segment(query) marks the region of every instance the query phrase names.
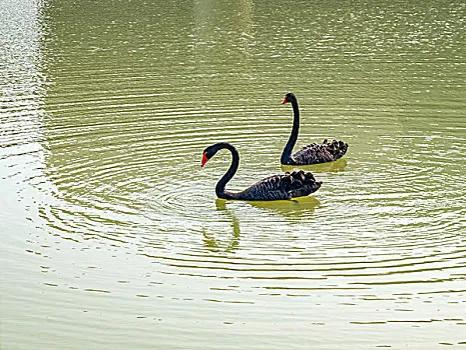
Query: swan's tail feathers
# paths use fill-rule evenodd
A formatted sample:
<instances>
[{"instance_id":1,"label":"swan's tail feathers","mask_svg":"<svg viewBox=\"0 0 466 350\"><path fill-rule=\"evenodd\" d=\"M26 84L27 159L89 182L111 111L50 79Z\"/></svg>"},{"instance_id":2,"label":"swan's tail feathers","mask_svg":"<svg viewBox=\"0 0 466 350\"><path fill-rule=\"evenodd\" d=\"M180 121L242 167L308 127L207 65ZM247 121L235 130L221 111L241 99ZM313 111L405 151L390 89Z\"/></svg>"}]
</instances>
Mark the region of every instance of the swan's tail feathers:
<instances>
[{"instance_id":1,"label":"swan's tail feathers","mask_svg":"<svg viewBox=\"0 0 466 350\"><path fill-rule=\"evenodd\" d=\"M294 171L289 174L291 181L290 186L290 190L287 192L293 197L299 197L306 196L318 190L321 186L322 182L320 181L316 181L312 173L301 171Z\"/></svg>"},{"instance_id":2,"label":"swan's tail feathers","mask_svg":"<svg viewBox=\"0 0 466 350\"><path fill-rule=\"evenodd\" d=\"M323 145L329 153L333 156L334 160L336 160L340 158L346 153L348 148L348 144L342 141L338 141L334 139L334 140L330 142L326 139L323 141Z\"/></svg>"}]
</instances>

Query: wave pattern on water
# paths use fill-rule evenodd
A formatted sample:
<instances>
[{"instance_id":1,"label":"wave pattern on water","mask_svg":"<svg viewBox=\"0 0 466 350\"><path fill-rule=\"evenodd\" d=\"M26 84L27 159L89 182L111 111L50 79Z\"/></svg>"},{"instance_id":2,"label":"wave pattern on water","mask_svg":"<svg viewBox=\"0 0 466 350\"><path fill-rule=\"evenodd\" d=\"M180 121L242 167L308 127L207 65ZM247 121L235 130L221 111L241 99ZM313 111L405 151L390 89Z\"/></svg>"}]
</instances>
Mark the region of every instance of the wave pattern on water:
<instances>
[{"instance_id":1,"label":"wave pattern on water","mask_svg":"<svg viewBox=\"0 0 466 350\"><path fill-rule=\"evenodd\" d=\"M460 10L448 6L448 16L432 13L442 31L433 31L424 14L378 6L347 11L326 9L310 24L305 14L319 10L310 4L288 21L289 7L265 11L265 4L235 8L233 18L222 5L213 12L197 1L192 16L184 17L191 7L184 5L155 22L150 4L141 4L135 27L145 25L144 36L118 22L98 22L91 14L65 20L58 7L49 7L47 30L56 33L45 37L34 83L13 86L25 93L2 95L0 161L8 167L4 177L17 184L21 200L28 203L29 221L47 235L30 234L27 253L41 260L45 286L63 304L60 288L89 295L111 295L133 306L145 300L165 300L161 314L179 317L180 304L195 315L202 306L213 312L218 304L231 307L222 322L239 324L245 319L259 327L269 309L285 317L285 323L308 316L303 308L290 320L285 313L296 299L314 311L326 306L333 317L349 309L345 321L358 330L398 323L464 325L464 317L447 317L465 300L466 222L464 170L466 153L462 70L464 65L458 41ZM268 175L290 170L279 165L279 156L291 129L291 109L278 103L287 89L295 91L301 104L302 123L297 147L326 138L339 138L351 144L347 156L338 162L308 167L323 184L321 189L309 198L271 203L215 200L214 185L230 163L229 153L218 153L202 171L199 164L203 148L217 141L232 142L240 151L241 165L229 188L238 190ZM249 317L235 315L239 305L253 311ZM331 317L315 320L315 324L333 328ZM134 317L159 322L162 317L142 313ZM2 81L11 81L16 73L8 71ZM437 302L446 310L434 317ZM29 185L38 191L29 202ZM60 256L63 266L53 260Z\"/></svg>"}]
</instances>

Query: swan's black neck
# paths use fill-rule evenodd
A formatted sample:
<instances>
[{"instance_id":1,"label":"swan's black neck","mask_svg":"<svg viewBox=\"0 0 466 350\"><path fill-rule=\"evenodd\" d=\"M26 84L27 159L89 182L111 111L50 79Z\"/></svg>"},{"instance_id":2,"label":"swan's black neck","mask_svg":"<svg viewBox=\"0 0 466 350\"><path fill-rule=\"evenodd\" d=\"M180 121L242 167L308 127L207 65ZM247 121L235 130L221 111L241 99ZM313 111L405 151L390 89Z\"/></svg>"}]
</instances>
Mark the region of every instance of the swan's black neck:
<instances>
[{"instance_id":1,"label":"swan's black neck","mask_svg":"<svg viewBox=\"0 0 466 350\"><path fill-rule=\"evenodd\" d=\"M232 162L229 168L225 174L221 177L217 184L215 189L217 197L227 199L232 199L236 198L236 194L225 190L226 185L232 178L236 172L238 168L239 164L239 155L235 147L228 143L217 143L215 149L215 153L221 149L227 149L231 152L232 156Z\"/></svg>"},{"instance_id":2,"label":"swan's black neck","mask_svg":"<svg viewBox=\"0 0 466 350\"><path fill-rule=\"evenodd\" d=\"M293 148L298 138L299 126L300 121L299 120L300 115L299 114L299 108L297 100L294 96L293 98L289 98L292 105L294 118L293 119L293 125L291 133L287 143L282 153L281 158L281 164L295 164L291 156Z\"/></svg>"}]
</instances>

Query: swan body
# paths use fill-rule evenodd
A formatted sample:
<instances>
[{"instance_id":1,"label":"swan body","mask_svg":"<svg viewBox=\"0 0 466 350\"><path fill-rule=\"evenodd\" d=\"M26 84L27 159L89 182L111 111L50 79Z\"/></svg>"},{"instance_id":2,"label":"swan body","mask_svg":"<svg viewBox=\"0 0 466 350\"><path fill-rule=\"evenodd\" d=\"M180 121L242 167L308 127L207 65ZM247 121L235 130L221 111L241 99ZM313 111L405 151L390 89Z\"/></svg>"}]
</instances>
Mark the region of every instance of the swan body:
<instances>
[{"instance_id":1,"label":"swan body","mask_svg":"<svg viewBox=\"0 0 466 350\"><path fill-rule=\"evenodd\" d=\"M284 174L270 176L252 185L248 188L239 192L233 192L225 190L225 186L231 179L237 171L239 164L239 155L235 147L228 143L221 143L212 144L204 150L201 166L204 167L208 160L214 156L220 149L226 149L230 151L232 155L232 163L227 171L219 181L216 186L216 195L220 198L253 201L288 200L297 197L306 196L318 190L321 186L321 182L315 180L314 176L310 172L298 171L288 172Z\"/></svg>"},{"instance_id":2,"label":"swan body","mask_svg":"<svg viewBox=\"0 0 466 350\"><path fill-rule=\"evenodd\" d=\"M299 151L292 155L292 150L297 140L299 129L299 116L300 118L299 108L296 96L292 93L287 93L281 104L291 103L293 110L293 127L288 141L281 155L281 164L286 165L307 165L323 163L334 161L342 157L346 152L348 148L348 144L342 141L332 140L334 141L329 142L325 139L322 144L313 143L304 147Z\"/></svg>"}]
</instances>

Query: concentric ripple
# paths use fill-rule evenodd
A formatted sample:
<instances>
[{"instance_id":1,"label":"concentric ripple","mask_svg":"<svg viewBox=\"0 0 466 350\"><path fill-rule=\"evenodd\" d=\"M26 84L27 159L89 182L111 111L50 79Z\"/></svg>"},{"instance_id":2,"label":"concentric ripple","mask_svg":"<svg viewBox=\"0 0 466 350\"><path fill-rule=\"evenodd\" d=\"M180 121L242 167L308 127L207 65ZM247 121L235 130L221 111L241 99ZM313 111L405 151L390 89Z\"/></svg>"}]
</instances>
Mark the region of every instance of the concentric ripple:
<instances>
[{"instance_id":1,"label":"concentric ripple","mask_svg":"<svg viewBox=\"0 0 466 350\"><path fill-rule=\"evenodd\" d=\"M238 348L237 337L245 337L250 349L307 348L309 336L316 340L317 348L332 348L318 339L338 337L336 348L404 347L401 338L423 349L465 342L459 335L466 321L460 310L466 299L466 187L464 179L466 140L462 35L464 4L433 5L429 10L417 5L318 5L299 1L295 5L242 1L237 4L180 1L178 7L154 2L133 1L136 6L106 0L87 6L65 1L60 4L25 1L29 14L9 1L0 11L8 19L0 27L7 45L0 48L1 87L0 174L8 207L0 216L9 226L5 247L10 261L19 261L6 276L18 280L18 288L6 286L7 344L23 344L23 348L50 348L65 333L64 343L91 349L90 338L105 348L123 328L130 335L119 343L123 347L150 348L155 344L168 348L218 349L205 341L222 335L223 348ZM279 166L280 155L291 129L291 107L279 103L286 91L296 92L301 108L300 136L296 148L328 138L342 139L350 145L347 156L334 163L303 167L324 184L314 195L293 201L247 202L216 200L214 186L231 162L228 151L219 152L203 170L200 165L203 148L221 140L235 145L241 156L239 171L227 187L237 191L267 176L294 169ZM42 323L43 344L34 344L23 335ZM20 21L23 15L36 21ZM63 310L75 321L71 325Z\"/></svg>"}]
</instances>

